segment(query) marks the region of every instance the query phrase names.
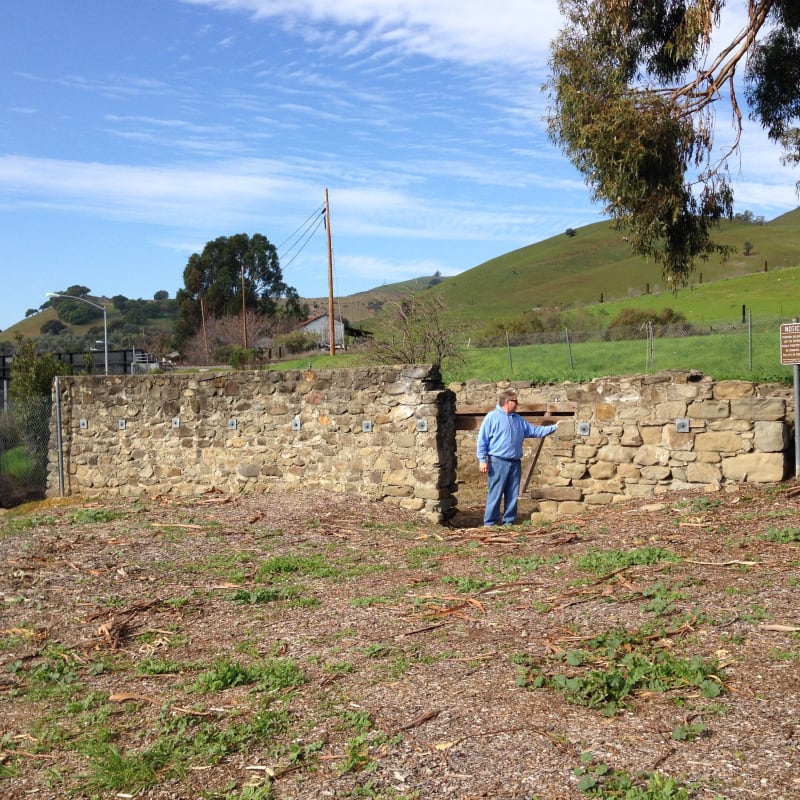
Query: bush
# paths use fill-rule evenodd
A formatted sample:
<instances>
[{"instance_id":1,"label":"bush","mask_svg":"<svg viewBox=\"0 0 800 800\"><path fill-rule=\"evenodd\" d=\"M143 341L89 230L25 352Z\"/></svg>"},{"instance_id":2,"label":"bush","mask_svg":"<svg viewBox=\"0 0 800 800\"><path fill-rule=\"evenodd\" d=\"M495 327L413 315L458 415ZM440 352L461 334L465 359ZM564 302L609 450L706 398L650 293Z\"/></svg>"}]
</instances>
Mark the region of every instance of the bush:
<instances>
[{"instance_id":1,"label":"bush","mask_svg":"<svg viewBox=\"0 0 800 800\"><path fill-rule=\"evenodd\" d=\"M260 354L258 350L254 348L245 349L241 347L235 346L232 350L230 356L230 363L231 367L238 370L251 368L260 363Z\"/></svg>"},{"instance_id":2,"label":"bush","mask_svg":"<svg viewBox=\"0 0 800 800\"><path fill-rule=\"evenodd\" d=\"M273 345L289 354L297 354L317 349L320 344L319 338L316 334L312 334L302 331L293 331L293 332L282 334L274 338Z\"/></svg>"},{"instance_id":3,"label":"bush","mask_svg":"<svg viewBox=\"0 0 800 800\"><path fill-rule=\"evenodd\" d=\"M651 324L659 328L659 334L663 335L664 329L669 329L672 335L679 333L686 336L693 332L692 326L688 324L684 315L666 307L657 312L628 308L624 309L609 323L605 338L610 341L616 341L641 337L647 325Z\"/></svg>"}]
</instances>

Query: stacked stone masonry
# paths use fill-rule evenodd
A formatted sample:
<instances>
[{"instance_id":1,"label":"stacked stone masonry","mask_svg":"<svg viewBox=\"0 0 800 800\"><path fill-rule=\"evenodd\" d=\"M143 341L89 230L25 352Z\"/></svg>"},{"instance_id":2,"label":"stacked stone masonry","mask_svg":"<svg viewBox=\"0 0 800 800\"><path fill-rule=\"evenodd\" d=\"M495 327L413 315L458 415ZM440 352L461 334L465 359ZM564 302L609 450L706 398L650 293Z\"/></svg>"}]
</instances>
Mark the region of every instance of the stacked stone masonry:
<instances>
[{"instance_id":1,"label":"stacked stone masonry","mask_svg":"<svg viewBox=\"0 0 800 800\"><path fill-rule=\"evenodd\" d=\"M587 507L682 490L720 488L727 484L746 482L771 483L786 479L791 462L793 405L791 387L742 381L719 381L695 372L663 372L658 374L596 379L586 384L535 385L522 382L452 384L458 406L492 406L499 390L510 386L518 392L520 410L543 404L559 404L572 409L574 416L560 425L557 433L544 441L531 486L532 495L545 517L578 513ZM465 454L475 452L475 433L458 432L459 480L468 480L478 465L466 466ZM527 439L523 473L533 446Z\"/></svg>"},{"instance_id":2,"label":"stacked stone masonry","mask_svg":"<svg viewBox=\"0 0 800 800\"><path fill-rule=\"evenodd\" d=\"M48 495L184 496L209 492L275 492L300 486L361 495L388 502L443 522L455 511L458 483L481 481L475 457L476 431L456 431L457 408L493 408L500 388L516 388L522 409L545 406L570 410L556 434L544 441L529 490L543 515L553 517L581 512L588 507L684 489L717 488L729 483L780 481L787 477L792 456L792 387L719 380L688 371L599 379L583 384L536 385L528 382L442 384L439 368L428 365L327 370L175 373L138 376L75 376L56 379ZM528 439L523 474L530 463L533 443Z\"/></svg>"},{"instance_id":3,"label":"stacked stone masonry","mask_svg":"<svg viewBox=\"0 0 800 800\"><path fill-rule=\"evenodd\" d=\"M60 403L55 402L47 494L136 496L170 494L183 496L208 492L273 492L300 486L356 494L390 502L439 520L450 512L455 484L454 397L442 384L440 371L430 365L334 370L175 373L140 376L86 376L59 378L56 385ZM60 418L61 459L55 429Z\"/></svg>"}]
</instances>

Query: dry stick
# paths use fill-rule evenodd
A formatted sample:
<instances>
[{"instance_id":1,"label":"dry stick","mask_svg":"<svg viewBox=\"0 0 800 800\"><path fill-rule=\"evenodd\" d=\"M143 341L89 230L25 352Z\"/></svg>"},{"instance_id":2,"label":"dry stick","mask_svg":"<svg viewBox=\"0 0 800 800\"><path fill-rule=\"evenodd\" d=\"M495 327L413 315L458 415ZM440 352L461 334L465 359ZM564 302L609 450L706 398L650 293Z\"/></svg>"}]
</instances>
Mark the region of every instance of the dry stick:
<instances>
[{"instance_id":1,"label":"dry stick","mask_svg":"<svg viewBox=\"0 0 800 800\"><path fill-rule=\"evenodd\" d=\"M438 709L425 712L407 723L395 729L390 735L390 738L401 732L410 730L423 724L428 721L437 717L442 711Z\"/></svg>"},{"instance_id":2,"label":"dry stick","mask_svg":"<svg viewBox=\"0 0 800 800\"><path fill-rule=\"evenodd\" d=\"M430 625L425 627L409 631L399 634L400 637L410 636L436 629L444 626L450 624L449 620L439 623Z\"/></svg>"},{"instance_id":3,"label":"dry stick","mask_svg":"<svg viewBox=\"0 0 800 800\"><path fill-rule=\"evenodd\" d=\"M516 733L528 731L532 731L546 738L556 747L564 752L571 753L572 751L561 742L552 734L547 731L535 726L520 726L511 728L500 728L466 735L457 739L450 743L446 750L449 750L465 741L470 739L487 737L507 733ZM447 758L446 752L444 757Z\"/></svg>"}]
</instances>

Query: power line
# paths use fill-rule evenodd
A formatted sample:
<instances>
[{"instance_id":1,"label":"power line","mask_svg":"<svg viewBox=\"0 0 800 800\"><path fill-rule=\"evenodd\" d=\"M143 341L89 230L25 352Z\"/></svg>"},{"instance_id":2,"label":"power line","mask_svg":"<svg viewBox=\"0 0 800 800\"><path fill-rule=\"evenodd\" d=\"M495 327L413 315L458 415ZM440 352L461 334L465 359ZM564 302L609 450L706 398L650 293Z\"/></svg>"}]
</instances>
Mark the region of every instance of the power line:
<instances>
[{"instance_id":1,"label":"power line","mask_svg":"<svg viewBox=\"0 0 800 800\"><path fill-rule=\"evenodd\" d=\"M321 227L324 222L324 216L320 215L316 221L313 228L309 231L307 233L305 237L302 241L302 246L292 256L286 264L281 266L284 269L288 268L293 262L303 251L317 230ZM292 248L300 245L299 239L292 247L287 250L287 253L291 252Z\"/></svg>"},{"instance_id":2,"label":"power line","mask_svg":"<svg viewBox=\"0 0 800 800\"><path fill-rule=\"evenodd\" d=\"M302 243L304 247L308 239L317 229L324 214L324 209L316 209L278 248L279 253L287 256L297 247ZM283 250L287 242L291 242L284 253ZM313 230L309 231L313 225Z\"/></svg>"}]
</instances>

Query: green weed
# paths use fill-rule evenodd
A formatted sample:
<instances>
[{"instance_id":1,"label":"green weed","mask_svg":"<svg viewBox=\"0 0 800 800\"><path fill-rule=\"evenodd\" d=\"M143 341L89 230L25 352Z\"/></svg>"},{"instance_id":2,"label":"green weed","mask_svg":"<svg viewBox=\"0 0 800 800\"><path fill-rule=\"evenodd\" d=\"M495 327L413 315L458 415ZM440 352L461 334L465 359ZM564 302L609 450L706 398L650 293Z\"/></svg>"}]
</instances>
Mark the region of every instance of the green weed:
<instances>
[{"instance_id":1,"label":"green weed","mask_svg":"<svg viewBox=\"0 0 800 800\"><path fill-rule=\"evenodd\" d=\"M675 602L687 599L685 593L678 591L659 582L645 588L642 592L642 596L649 601L643 606L644 610L657 616L670 613L675 609Z\"/></svg>"},{"instance_id":2,"label":"green weed","mask_svg":"<svg viewBox=\"0 0 800 800\"><path fill-rule=\"evenodd\" d=\"M289 586L285 587L259 587L251 590L239 589L231 596L231 601L242 604L258 604L294 600L300 597L301 592L298 588Z\"/></svg>"},{"instance_id":3,"label":"green weed","mask_svg":"<svg viewBox=\"0 0 800 800\"><path fill-rule=\"evenodd\" d=\"M760 538L767 541L786 544L791 543L796 543L800 542L800 527L778 528L771 526L768 529Z\"/></svg>"},{"instance_id":4,"label":"green weed","mask_svg":"<svg viewBox=\"0 0 800 800\"><path fill-rule=\"evenodd\" d=\"M124 512L116 511L110 509L90 508L79 509L71 513L68 517L68 521L72 524L87 524L106 523L123 518L127 515Z\"/></svg>"},{"instance_id":5,"label":"green weed","mask_svg":"<svg viewBox=\"0 0 800 800\"><path fill-rule=\"evenodd\" d=\"M185 670L185 666L180 662L151 658L144 658L136 664L136 670L139 675L155 675L178 674Z\"/></svg>"},{"instance_id":6,"label":"green weed","mask_svg":"<svg viewBox=\"0 0 800 800\"><path fill-rule=\"evenodd\" d=\"M335 577L337 573L336 569L330 566L321 556L285 555L279 555L267 560L260 565L256 574L256 578L265 581L276 576L291 574L299 574L317 578Z\"/></svg>"},{"instance_id":7,"label":"green weed","mask_svg":"<svg viewBox=\"0 0 800 800\"><path fill-rule=\"evenodd\" d=\"M0 522L0 532L11 535L21 533L40 526L50 526L54 525L56 521L55 517L47 516L39 516L15 515L12 514L4 516Z\"/></svg>"},{"instance_id":8,"label":"green weed","mask_svg":"<svg viewBox=\"0 0 800 800\"><path fill-rule=\"evenodd\" d=\"M236 686L253 685L259 690L272 692L296 687L306 682L305 674L292 660L276 658L262 663L247 665L225 658L218 661L196 678L192 688L197 693L207 693L223 691Z\"/></svg>"},{"instance_id":9,"label":"green weed","mask_svg":"<svg viewBox=\"0 0 800 800\"><path fill-rule=\"evenodd\" d=\"M582 753L581 764L573 773L579 778L578 789L587 796L599 798L603 800L691 800L690 788L673 778L658 773L644 772L631 776L627 771L614 769L601 762L595 761L592 753Z\"/></svg>"},{"instance_id":10,"label":"green weed","mask_svg":"<svg viewBox=\"0 0 800 800\"><path fill-rule=\"evenodd\" d=\"M660 547L647 547L633 550L612 550L608 551L592 550L575 559L575 566L579 569L598 575L605 575L631 566L642 565L652 565L664 562L679 562L681 559L679 555Z\"/></svg>"},{"instance_id":11,"label":"green weed","mask_svg":"<svg viewBox=\"0 0 800 800\"><path fill-rule=\"evenodd\" d=\"M382 596L373 596L354 598L350 600L350 606L357 608L367 608L382 605L390 605L396 602L396 598L388 596Z\"/></svg>"},{"instance_id":12,"label":"green weed","mask_svg":"<svg viewBox=\"0 0 800 800\"><path fill-rule=\"evenodd\" d=\"M406 560L407 564L410 569L435 569L440 566L442 558L451 553L451 549L445 545L431 544L427 544L412 548L409 552Z\"/></svg>"},{"instance_id":13,"label":"green weed","mask_svg":"<svg viewBox=\"0 0 800 800\"><path fill-rule=\"evenodd\" d=\"M463 576L446 576L442 578L442 582L454 586L457 592L464 594L476 594L492 585L489 581Z\"/></svg>"},{"instance_id":14,"label":"green weed","mask_svg":"<svg viewBox=\"0 0 800 800\"><path fill-rule=\"evenodd\" d=\"M697 656L686 659L677 658L669 651L653 645L652 638L641 633L613 630L587 641L583 648L565 652L557 660L562 661L569 670L561 671L557 669L547 671L525 654L517 654L512 659L517 666L517 685L534 688L550 688L560 692L569 702L600 710L603 715L612 716L627 704L630 697L639 691L662 692L691 689L700 691L704 698L716 698L723 690L723 676L716 663Z\"/></svg>"},{"instance_id":15,"label":"green weed","mask_svg":"<svg viewBox=\"0 0 800 800\"><path fill-rule=\"evenodd\" d=\"M678 741L693 741L706 733L708 729L704 723L700 722L688 722L676 725L671 734L672 739Z\"/></svg>"},{"instance_id":16,"label":"green weed","mask_svg":"<svg viewBox=\"0 0 800 800\"><path fill-rule=\"evenodd\" d=\"M699 496L688 499L678 501L674 506L675 510L688 511L698 513L702 513L714 510L720 506L722 502L720 499L703 496Z\"/></svg>"}]
</instances>

